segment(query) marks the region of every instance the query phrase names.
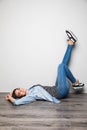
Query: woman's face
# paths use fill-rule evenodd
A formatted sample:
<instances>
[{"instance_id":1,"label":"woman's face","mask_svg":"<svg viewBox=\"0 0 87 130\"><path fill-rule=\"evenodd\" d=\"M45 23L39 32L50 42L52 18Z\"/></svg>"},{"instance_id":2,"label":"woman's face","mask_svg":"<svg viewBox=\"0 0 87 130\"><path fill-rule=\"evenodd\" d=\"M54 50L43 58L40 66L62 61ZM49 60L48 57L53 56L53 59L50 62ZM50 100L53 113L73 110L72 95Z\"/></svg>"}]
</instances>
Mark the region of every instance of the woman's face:
<instances>
[{"instance_id":1,"label":"woman's face","mask_svg":"<svg viewBox=\"0 0 87 130\"><path fill-rule=\"evenodd\" d=\"M26 89L22 88L18 88L17 90L16 88L15 95L18 97L22 97L26 95Z\"/></svg>"}]
</instances>

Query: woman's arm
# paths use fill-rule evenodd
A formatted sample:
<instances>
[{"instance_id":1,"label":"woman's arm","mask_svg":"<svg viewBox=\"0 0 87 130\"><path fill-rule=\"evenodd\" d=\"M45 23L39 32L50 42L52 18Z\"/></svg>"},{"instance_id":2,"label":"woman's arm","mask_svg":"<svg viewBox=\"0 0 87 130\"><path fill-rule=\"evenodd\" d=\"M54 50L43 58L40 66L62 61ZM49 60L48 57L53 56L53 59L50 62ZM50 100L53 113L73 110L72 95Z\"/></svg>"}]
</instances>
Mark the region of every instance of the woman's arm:
<instances>
[{"instance_id":1,"label":"woman's arm","mask_svg":"<svg viewBox=\"0 0 87 130\"><path fill-rule=\"evenodd\" d=\"M11 94L9 94L4 98L8 101L9 101L14 105L21 105L33 102L33 101L37 101L36 100L33 96L29 96L29 95L23 97L19 99L14 99Z\"/></svg>"},{"instance_id":2,"label":"woman's arm","mask_svg":"<svg viewBox=\"0 0 87 130\"><path fill-rule=\"evenodd\" d=\"M14 103L15 99L10 95L12 94L8 94L5 98L7 100L11 102L12 103Z\"/></svg>"}]
</instances>

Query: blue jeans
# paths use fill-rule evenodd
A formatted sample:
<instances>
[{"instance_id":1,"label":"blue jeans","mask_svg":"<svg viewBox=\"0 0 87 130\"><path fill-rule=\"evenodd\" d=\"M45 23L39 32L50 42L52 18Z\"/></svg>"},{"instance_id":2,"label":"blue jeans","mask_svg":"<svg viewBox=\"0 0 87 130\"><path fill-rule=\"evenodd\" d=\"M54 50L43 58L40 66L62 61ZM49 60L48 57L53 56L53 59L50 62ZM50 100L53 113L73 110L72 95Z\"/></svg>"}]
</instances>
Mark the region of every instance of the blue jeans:
<instances>
[{"instance_id":1,"label":"blue jeans","mask_svg":"<svg viewBox=\"0 0 87 130\"><path fill-rule=\"evenodd\" d=\"M68 78L73 84L76 80L75 78L69 69L68 66L70 59L73 46L74 45L68 45L68 46L63 59L62 62L58 67L58 71L57 75L56 84L55 84L58 90L58 92L61 98L63 98L67 96L69 92L69 90L70 86L69 88Z\"/></svg>"}]
</instances>

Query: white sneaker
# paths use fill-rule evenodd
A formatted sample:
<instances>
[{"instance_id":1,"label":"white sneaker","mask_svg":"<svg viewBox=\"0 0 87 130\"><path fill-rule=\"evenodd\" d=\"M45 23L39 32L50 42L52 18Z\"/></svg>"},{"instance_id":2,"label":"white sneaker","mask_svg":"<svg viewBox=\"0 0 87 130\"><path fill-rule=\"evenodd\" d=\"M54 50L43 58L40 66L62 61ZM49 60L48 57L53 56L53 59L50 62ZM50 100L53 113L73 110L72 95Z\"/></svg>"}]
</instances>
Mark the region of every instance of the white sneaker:
<instances>
[{"instance_id":1,"label":"white sneaker","mask_svg":"<svg viewBox=\"0 0 87 130\"><path fill-rule=\"evenodd\" d=\"M77 38L72 31L68 30L66 30L66 33L69 39L73 41L74 43L77 42Z\"/></svg>"}]
</instances>

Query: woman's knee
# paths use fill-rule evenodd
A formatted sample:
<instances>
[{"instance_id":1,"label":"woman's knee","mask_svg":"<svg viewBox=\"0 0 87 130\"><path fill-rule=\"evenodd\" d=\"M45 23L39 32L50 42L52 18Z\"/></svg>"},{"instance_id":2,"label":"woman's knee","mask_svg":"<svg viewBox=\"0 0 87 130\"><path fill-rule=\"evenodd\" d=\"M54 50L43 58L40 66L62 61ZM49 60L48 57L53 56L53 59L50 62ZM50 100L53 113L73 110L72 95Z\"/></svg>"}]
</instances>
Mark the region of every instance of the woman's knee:
<instances>
[{"instance_id":1,"label":"woman's knee","mask_svg":"<svg viewBox=\"0 0 87 130\"><path fill-rule=\"evenodd\" d=\"M65 64L64 63L60 63L58 67L58 69L66 67L65 66Z\"/></svg>"}]
</instances>

